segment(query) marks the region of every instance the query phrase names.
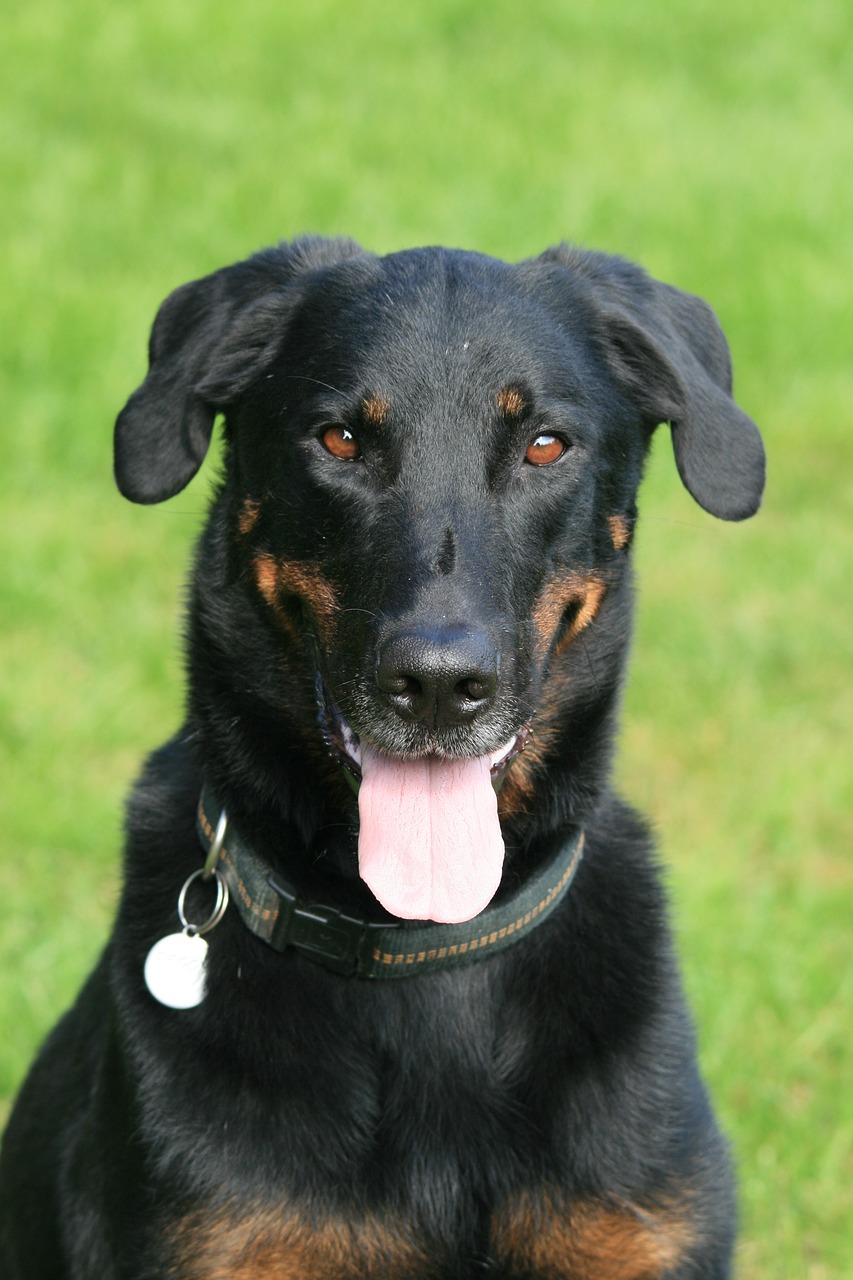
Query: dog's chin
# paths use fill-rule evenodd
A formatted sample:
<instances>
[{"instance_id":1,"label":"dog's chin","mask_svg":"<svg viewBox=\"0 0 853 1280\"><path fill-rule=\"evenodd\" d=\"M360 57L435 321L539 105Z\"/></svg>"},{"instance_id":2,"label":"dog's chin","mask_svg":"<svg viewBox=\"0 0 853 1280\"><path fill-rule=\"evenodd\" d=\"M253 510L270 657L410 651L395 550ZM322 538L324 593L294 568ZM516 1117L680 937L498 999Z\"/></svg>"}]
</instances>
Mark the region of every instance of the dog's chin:
<instances>
[{"instance_id":1,"label":"dog's chin","mask_svg":"<svg viewBox=\"0 0 853 1280\"><path fill-rule=\"evenodd\" d=\"M531 736L530 724L524 724L509 732L477 725L452 725L438 732L418 723L410 723L378 713L370 716L370 727L357 729L340 710L319 672L316 679L318 721L327 749L357 786L362 776L362 746L378 754L403 761L429 760L461 761L488 756L491 779L496 786L502 781L510 764L526 748Z\"/></svg>"}]
</instances>

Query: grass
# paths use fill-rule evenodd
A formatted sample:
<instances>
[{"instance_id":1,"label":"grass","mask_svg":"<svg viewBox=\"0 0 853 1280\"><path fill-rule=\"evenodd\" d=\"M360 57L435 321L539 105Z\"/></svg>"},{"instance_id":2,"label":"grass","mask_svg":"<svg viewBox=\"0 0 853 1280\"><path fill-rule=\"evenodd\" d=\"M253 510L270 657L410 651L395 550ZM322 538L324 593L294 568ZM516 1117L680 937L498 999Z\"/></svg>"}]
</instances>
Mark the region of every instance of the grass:
<instances>
[{"instance_id":1,"label":"grass","mask_svg":"<svg viewBox=\"0 0 853 1280\"><path fill-rule=\"evenodd\" d=\"M841 1280L853 1255L853 1107L848 1040L853 1011L850 721L853 452L849 293L853 269L853 77L850 59L853 13L846 1L719 3L532 0L525 6L457 0L225 4L34 0L6 16L0 59L0 223L6 270L0 301L2 424L0 616L0 1097L11 1097L40 1038L67 1004L105 939L115 898L123 795L142 758L181 718L180 603L188 552L205 506L205 481L157 510L130 509L111 488L111 420L144 371L144 344L156 304L176 284L301 230L351 234L376 250L440 241L519 258L561 238L621 252L713 302L732 344L740 400L765 428L771 465L767 503L755 522L732 528L706 518L679 487L663 431L649 465L637 551L642 600L618 773L623 790L655 819L667 863L687 980L701 1032L703 1065L739 1160L743 1224L739 1276Z\"/></svg>"}]
</instances>

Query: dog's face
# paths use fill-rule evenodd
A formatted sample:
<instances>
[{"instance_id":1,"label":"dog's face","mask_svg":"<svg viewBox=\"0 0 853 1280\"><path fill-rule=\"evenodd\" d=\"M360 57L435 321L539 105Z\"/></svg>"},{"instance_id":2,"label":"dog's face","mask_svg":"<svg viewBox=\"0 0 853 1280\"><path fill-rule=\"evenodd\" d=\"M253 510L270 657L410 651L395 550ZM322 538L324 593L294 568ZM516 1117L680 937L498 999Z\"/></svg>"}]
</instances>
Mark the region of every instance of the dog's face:
<instances>
[{"instance_id":1,"label":"dog's face","mask_svg":"<svg viewBox=\"0 0 853 1280\"><path fill-rule=\"evenodd\" d=\"M624 430L631 409L585 372L594 367L593 353L568 334L556 350L554 316L504 269L483 269L479 260L441 263L428 255L393 260L374 273L339 272L346 286L329 308L330 280L311 281L290 322L291 339L233 414L233 434L253 576L264 599L293 627L309 626L333 718L340 714L361 742L380 752L403 757L486 755L509 744L533 713L546 658L571 624L592 616L614 549L611 519L628 523L644 445L641 432Z\"/></svg>"},{"instance_id":2,"label":"dog's face","mask_svg":"<svg viewBox=\"0 0 853 1280\"><path fill-rule=\"evenodd\" d=\"M345 242L306 242L267 253L178 291L163 306L152 336L150 373L117 423L116 475L123 492L137 501L157 501L183 488L204 457L215 412L225 411L229 444L226 489L231 561L240 582L316 689L319 733L360 788L362 875L393 914L449 920L474 915L488 903L500 878L504 850L498 821L529 799L533 775L593 686L603 706L615 698L627 635L626 560L635 518L635 496L651 432L658 421L671 421L679 471L695 498L717 515L738 520L758 507L763 479L763 455L755 428L730 400L726 344L706 307L617 260L559 250L515 267L470 253L425 249L378 259ZM609 609L616 626L594 625ZM388 845L404 852L389 861Z\"/></svg>"}]
</instances>

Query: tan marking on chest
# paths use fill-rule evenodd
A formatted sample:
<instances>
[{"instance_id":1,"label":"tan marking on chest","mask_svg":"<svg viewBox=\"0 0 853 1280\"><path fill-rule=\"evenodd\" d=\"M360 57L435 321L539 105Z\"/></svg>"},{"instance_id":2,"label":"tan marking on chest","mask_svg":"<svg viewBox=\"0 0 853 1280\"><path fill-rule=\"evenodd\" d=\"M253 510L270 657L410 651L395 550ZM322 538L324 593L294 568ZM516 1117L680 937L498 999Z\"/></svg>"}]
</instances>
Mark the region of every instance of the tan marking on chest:
<instances>
[{"instance_id":1,"label":"tan marking on chest","mask_svg":"<svg viewBox=\"0 0 853 1280\"><path fill-rule=\"evenodd\" d=\"M534 1276L539 1280L661 1280L684 1260L697 1242L688 1204L671 1204L650 1213L631 1204L589 1202L562 1204L555 1198L523 1192L494 1216L491 1235L491 1253L506 1270L507 1280L516 1276Z\"/></svg>"},{"instance_id":2,"label":"tan marking on chest","mask_svg":"<svg viewBox=\"0 0 853 1280\"><path fill-rule=\"evenodd\" d=\"M288 1211L262 1210L248 1216L233 1217L224 1212L211 1216L199 1213L181 1221L170 1232L172 1270L166 1274L186 1280L414 1280L433 1273L434 1260L429 1249L400 1223L374 1216L346 1220L329 1218L315 1222Z\"/></svg>"},{"instance_id":3,"label":"tan marking on chest","mask_svg":"<svg viewBox=\"0 0 853 1280\"><path fill-rule=\"evenodd\" d=\"M338 605L335 589L315 564L292 561L279 561L271 553L260 553L253 560L253 570L256 584L261 595L276 614L283 627L295 638L297 634L296 622L283 606L282 597L287 594L296 596L310 610L321 642L327 650L333 642L337 623Z\"/></svg>"}]
</instances>

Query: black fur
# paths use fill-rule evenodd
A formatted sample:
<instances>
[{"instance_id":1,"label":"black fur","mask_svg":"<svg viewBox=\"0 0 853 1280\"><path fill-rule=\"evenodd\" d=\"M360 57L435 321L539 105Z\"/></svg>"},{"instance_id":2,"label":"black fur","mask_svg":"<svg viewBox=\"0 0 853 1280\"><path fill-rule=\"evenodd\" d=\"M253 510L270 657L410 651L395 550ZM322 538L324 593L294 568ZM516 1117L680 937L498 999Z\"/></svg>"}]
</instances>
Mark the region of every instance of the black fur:
<instances>
[{"instance_id":1,"label":"black fur","mask_svg":"<svg viewBox=\"0 0 853 1280\"><path fill-rule=\"evenodd\" d=\"M164 302L151 334L149 374L116 423L116 479L134 502L158 502L180 491L202 464L217 413L225 413L225 469L195 558L188 626L189 709L184 730L150 759L129 803L124 891L115 929L95 974L41 1051L7 1128L0 1174L0 1271L9 1280L318 1277L322 1280L421 1280L489 1275L520 1280L729 1276L734 1214L728 1160L699 1077L648 834L641 820L611 794L608 771L631 620L630 542L644 457L655 425L670 422L679 475L701 506L727 520L753 514L763 491L763 453L756 428L732 402L728 348L708 307L618 259L561 248L517 265L435 248L376 258L348 241L306 240L271 250L180 289ZM320 735L315 688L318 671L330 700L365 742L392 754L482 755L531 725L533 745L512 763L500 797L507 856L501 894L512 893L558 838L586 829L585 859L560 909L506 952L453 971L383 983L337 976L291 950L280 955L248 931L233 908L210 937L208 998L196 1010L165 1010L146 993L141 970L150 945L174 929L177 891L202 860L194 819L203 777L213 786L245 840L307 892L381 920L385 915L356 873L356 799ZM533 439L559 437L565 453L546 467L524 461ZM351 433L362 452L349 462L323 448L328 427Z\"/></svg>"}]
</instances>

